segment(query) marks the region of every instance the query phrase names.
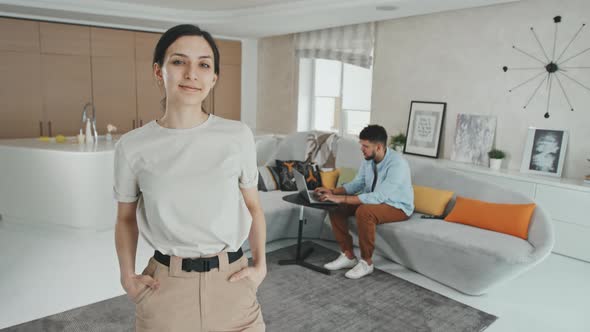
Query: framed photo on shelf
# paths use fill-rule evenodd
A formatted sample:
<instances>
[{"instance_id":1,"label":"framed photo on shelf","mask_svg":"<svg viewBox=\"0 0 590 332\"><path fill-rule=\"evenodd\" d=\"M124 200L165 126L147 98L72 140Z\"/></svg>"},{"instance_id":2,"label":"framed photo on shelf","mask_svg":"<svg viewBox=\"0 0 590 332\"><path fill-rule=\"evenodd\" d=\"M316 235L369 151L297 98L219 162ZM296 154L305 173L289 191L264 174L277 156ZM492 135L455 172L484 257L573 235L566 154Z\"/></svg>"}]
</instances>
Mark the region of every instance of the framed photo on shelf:
<instances>
[{"instance_id":1,"label":"framed photo on shelf","mask_svg":"<svg viewBox=\"0 0 590 332\"><path fill-rule=\"evenodd\" d=\"M441 137L447 103L439 102L412 101L411 104L407 131L407 138L403 153L434 158L438 158L439 154Z\"/></svg>"},{"instance_id":2,"label":"framed photo on shelf","mask_svg":"<svg viewBox=\"0 0 590 332\"><path fill-rule=\"evenodd\" d=\"M459 113L457 117L455 135L450 159L454 161L470 163L482 166L488 166L489 162L488 153L492 149L495 136L497 120L495 116L491 116L471 114L465 114Z\"/></svg>"},{"instance_id":3,"label":"framed photo on shelf","mask_svg":"<svg viewBox=\"0 0 590 332\"><path fill-rule=\"evenodd\" d=\"M559 177L561 176L565 158L568 138L568 132L564 130L560 130L540 129L532 127L528 129L526 142L521 167L521 172Z\"/></svg>"}]
</instances>

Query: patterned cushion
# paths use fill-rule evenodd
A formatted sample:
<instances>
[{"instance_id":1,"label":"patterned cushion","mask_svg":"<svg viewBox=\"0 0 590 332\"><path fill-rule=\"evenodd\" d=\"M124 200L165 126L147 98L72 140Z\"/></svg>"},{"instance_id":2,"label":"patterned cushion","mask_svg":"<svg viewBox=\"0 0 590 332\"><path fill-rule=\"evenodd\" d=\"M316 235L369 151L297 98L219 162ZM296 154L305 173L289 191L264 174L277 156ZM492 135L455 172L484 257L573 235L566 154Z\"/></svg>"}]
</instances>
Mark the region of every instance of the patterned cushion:
<instances>
[{"instance_id":1,"label":"patterned cushion","mask_svg":"<svg viewBox=\"0 0 590 332\"><path fill-rule=\"evenodd\" d=\"M307 136L306 161L316 163L321 168L335 168L335 155L334 150L339 136L335 133L316 132L312 132Z\"/></svg>"},{"instance_id":2,"label":"patterned cushion","mask_svg":"<svg viewBox=\"0 0 590 332\"><path fill-rule=\"evenodd\" d=\"M297 191L297 187L294 178L293 170L296 170L304 175L309 191L321 186L321 179L319 169L316 164L307 163L302 161L290 160L282 161L284 160L276 160L276 166L278 170L279 176L280 189L283 191Z\"/></svg>"},{"instance_id":3,"label":"patterned cushion","mask_svg":"<svg viewBox=\"0 0 590 332\"><path fill-rule=\"evenodd\" d=\"M314 163L306 163L302 165L303 167L302 172L300 171L304 175L308 189L313 190L317 188L322 186L320 171L318 166Z\"/></svg>"}]
</instances>

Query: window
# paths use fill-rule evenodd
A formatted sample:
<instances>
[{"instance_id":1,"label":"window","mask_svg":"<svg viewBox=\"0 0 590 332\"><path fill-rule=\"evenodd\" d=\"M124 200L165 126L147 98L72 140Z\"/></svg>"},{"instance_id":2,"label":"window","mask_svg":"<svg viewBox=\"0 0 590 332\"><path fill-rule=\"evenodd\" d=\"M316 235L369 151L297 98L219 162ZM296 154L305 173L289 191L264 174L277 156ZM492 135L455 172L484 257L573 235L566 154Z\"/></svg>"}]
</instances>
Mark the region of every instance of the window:
<instances>
[{"instance_id":1,"label":"window","mask_svg":"<svg viewBox=\"0 0 590 332\"><path fill-rule=\"evenodd\" d=\"M357 135L370 121L372 77L372 70L334 60L301 58L300 61L299 82L298 131L314 130L329 131L335 132L341 135Z\"/></svg>"}]
</instances>

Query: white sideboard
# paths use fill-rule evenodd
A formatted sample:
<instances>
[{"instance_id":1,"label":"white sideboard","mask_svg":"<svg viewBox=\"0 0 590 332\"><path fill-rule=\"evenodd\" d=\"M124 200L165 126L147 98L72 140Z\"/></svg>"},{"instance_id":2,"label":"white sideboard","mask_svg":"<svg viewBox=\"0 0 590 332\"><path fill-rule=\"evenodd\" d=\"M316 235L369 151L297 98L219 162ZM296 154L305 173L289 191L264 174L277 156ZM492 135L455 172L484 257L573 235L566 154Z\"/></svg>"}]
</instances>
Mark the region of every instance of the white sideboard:
<instances>
[{"instance_id":1,"label":"white sideboard","mask_svg":"<svg viewBox=\"0 0 590 332\"><path fill-rule=\"evenodd\" d=\"M515 170L508 170L504 169L497 171L484 167L444 160L433 160L437 164L487 182L495 184L510 189L528 196L541 206L552 217L555 235L555 245L552 252L590 262L590 185L584 183L582 179L555 178L521 173ZM408 158L421 158L407 155Z\"/></svg>"}]
</instances>

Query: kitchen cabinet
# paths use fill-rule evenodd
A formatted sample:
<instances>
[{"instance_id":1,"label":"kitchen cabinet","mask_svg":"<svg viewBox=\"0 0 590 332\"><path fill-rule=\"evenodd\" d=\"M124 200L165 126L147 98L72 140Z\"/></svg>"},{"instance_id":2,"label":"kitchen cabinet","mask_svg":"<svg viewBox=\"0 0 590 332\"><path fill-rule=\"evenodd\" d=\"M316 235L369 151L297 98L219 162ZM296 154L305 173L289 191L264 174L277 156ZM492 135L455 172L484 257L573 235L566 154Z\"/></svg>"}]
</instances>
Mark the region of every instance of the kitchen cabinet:
<instances>
[{"instance_id":1,"label":"kitchen cabinet","mask_svg":"<svg viewBox=\"0 0 590 332\"><path fill-rule=\"evenodd\" d=\"M94 104L97 114L96 124L99 134L104 134L108 123L114 124L118 129L118 133L124 133L137 127L136 112L135 62L133 58L125 57L116 57L106 56L104 57L92 57L92 89Z\"/></svg>"},{"instance_id":2,"label":"kitchen cabinet","mask_svg":"<svg viewBox=\"0 0 590 332\"><path fill-rule=\"evenodd\" d=\"M163 94L158 86L155 78L153 74L153 69L152 65L154 49L161 35L156 33L149 33L135 32L135 59L137 106L136 126L142 126L153 120L160 118L163 114L161 103L163 98Z\"/></svg>"},{"instance_id":3,"label":"kitchen cabinet","mask_svg":"<svg viewBox=\"0 0 590 332\"><path fill-rule=\"evenodd\" d=\"M241 41L216 40L219 49L221 61L220 62L220 76L213 90L212 97L212 111L215 115L229 119L240 120L241 116Z\"/></svg>"},{"instance_id":4,"label":"kitchen cabinet","mask_svg":"<svg viewBox=\"0 0 590 332\"><path fill-rule=\"evenodd\" d=\"M111 123L118 127L119 135L132 130L162 116L163 112L161 104L163 93L153 76L152 60L154 49L160 37L160 33L145 32L8 18L0 18L0 138L21 138L62 134L67 136L76 135L84 126L81 122L81 116L84 105L90 101L95 105L97 118L97 129L100 135L106 134L106 124ZM239 120L241 111L241 41L216 39L221 55L220 77L215 87L204 101L203 106L207 112L229 119Z\"/></svg>"},{"instance_id":5,"label":"kitchen cabinet","mask_svg":"<svg viewBox=\"0 0 590 332\"><path fill-rule=\"evenodd\" d=\"M90 28L86 26L82 26L76 25L44 22L40 22L39 26L40 40L40 47L41 53L46 54L74 55L83 56L90 56Z\"/></svg>"},{"instance_id":6,"label":"kitchen cabinet","mask_svg":"<svg viewBox=\"0 0 590 332\"><path fill-rule=\"evenodd\" d=\"M39 22L28 20L13 19L0 17L0 51L9 51L29 53L38 53L40 48L39 43Z\"/></svg>"},{"instance_id":7,"label":"kitchen cabinet","mask_svg":"<svg viewBox=\"0 0 590 332\"><path fill-rule=\"evenodd\" d=\"M35 137L39 135L42 127L44 125L41 92L41 61L39 53L32 53L5 51L0 51L0 138L14 138ZM46 128L42 129L46 132Z\"/></svg>"},{"instance_id":8,"label":"kitchen cabinet","mask_svg":"<svg viewBox=\"0 0 590 332\"><path fill-rule=\"evenodd\" d=\"M84 128L81 122L81 116L84 105L92 100L90 56L78 55L41 54L41 76L44 122L47 127L46 135L54 136L59 134L69 136L73 136L78 134L80 129Z\"/></svg>"}]
</instances>

